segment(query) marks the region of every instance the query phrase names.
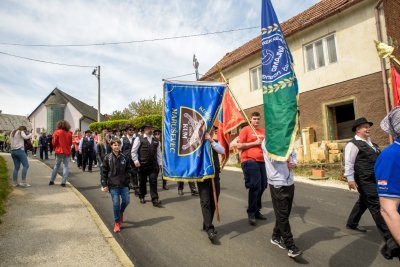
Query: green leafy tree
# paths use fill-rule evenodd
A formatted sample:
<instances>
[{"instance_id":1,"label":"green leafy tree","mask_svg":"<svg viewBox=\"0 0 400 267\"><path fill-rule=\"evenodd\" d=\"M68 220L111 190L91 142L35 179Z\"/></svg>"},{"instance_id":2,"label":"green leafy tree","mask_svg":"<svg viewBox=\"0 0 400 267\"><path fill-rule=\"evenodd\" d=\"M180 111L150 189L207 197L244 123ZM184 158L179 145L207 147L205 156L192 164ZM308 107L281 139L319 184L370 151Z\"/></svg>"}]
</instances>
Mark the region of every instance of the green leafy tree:
<instances>
[{"instance_id":1,"label":"green leafy tree","mask_svg":"<svg viewBox=\"0 0 400 267\"><path fill-rule=\"evenodd\" d=\"M123 111L119 111L117 110L112 112L110 120L120 120L131 119L129 118L133 117L129 109L125 108Z\"/></svg>"},{"instance_id":2,"label":"green leafy tree","mask_svg":"<svg viewBox=\"0 0 400 267\"><path fill-rule=\"evenodd\" d=\"M143 99L136 101L131 102L128 107L129 111L132 115L134 117L139 117L148 115L157 114L161 115L162 113L162 100L160 99L157 100L156 96L152 97L154 98Z\"/></svg>"}]
</instances>

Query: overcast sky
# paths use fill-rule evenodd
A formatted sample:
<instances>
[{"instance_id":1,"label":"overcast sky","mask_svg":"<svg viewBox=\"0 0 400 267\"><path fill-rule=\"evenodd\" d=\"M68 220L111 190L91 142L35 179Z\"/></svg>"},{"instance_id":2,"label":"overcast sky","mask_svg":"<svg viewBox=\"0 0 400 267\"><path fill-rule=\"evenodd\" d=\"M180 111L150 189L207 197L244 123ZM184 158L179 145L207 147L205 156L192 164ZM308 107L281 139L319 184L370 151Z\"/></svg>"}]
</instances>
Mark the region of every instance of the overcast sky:
<instances>
[{"instance_id":1,"label":"overcast sky","mask_svg":"<svg viewBox=\"0 0 400 267\"><path fill-rule=\"evenodd\" d=\"M84 44L144 40L220 31L258 26L261 24L261 0L200 0L196 1L178 0L101 0L95 1L73 0L64 1L52 0L0 0L0 43L39 44ZM110 114L113 110L123 110L130 102L154 96L162 97L162 79L178 76L194 72L192 61L194 53L199 61L199 71L202 75L227 53L255 37L260 33L260 28L248 30L172 40L101 46L79 47L35 47L0 44L0 52L41 60L67 64L91 66L101 66L101 112ZM92 75L93 67L66 67L30 61L0 54L0 110L6 114L29 115L52 90L56 87L88 104L97 108L97 78ZM318 2L318 0L272 0L279 19L283 22ZM195 80L195 75L179 78L179 80Z\"/></svg>"}]
</instances>

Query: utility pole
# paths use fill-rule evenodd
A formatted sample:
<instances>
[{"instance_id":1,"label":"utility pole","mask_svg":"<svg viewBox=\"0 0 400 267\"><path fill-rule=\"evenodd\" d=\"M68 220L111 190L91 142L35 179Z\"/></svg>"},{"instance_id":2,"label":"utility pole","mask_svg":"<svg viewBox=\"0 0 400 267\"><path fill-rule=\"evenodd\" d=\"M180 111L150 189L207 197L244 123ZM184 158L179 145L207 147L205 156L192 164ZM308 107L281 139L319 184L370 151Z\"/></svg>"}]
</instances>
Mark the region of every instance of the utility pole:
<instances>
[{"instance_id":1,"label":"utility pole","mask_svg":"<svg viewBox=\"0 0 400 267\"><path fill-rule=\"evenodd\" d=\"M98 108L97 117L97 121L100 122L100 66L99 66L93 70L92 75L96 76L98 81L98 103L97 110Z\"/></svg>"},{"instance_id":2,"label":"utility pole","mask_svg":"<svg viewBox=\"0 0 400 267\"><path fill-rule=\"evenodd\" d=\"M194 53L193 58L193 65L195 69L196 80L199 80L199 73L198 71L199 63Z\"/></svg>"}]
</instances>

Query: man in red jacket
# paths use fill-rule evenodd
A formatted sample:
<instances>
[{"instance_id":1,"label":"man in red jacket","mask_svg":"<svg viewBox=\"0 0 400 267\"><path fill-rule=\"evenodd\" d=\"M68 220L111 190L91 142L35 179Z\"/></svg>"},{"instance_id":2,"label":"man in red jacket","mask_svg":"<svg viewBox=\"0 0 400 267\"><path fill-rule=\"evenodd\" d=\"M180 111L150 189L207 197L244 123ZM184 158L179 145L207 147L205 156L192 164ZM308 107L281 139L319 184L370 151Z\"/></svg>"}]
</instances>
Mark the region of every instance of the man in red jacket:
<instances>
[{"instance_id":1,"label":"man in red jacket","mask_svg":"<svg viewBox=\"0 0 400 267\"><path fill-rule=\"evenodd\" d=\"M57 129L53 135L52 143L56 156L56 163L52 172L50 181L48 185L53 185L58 171L62 161L64 166L63 169L63 175L61 183L61 187L65 187L69 172L69 168L68 166L70 159L71 155L72 137L72 133L70 130L70 125L66 120L61 120L57 122Z\"/></svg>"}]
</instances>

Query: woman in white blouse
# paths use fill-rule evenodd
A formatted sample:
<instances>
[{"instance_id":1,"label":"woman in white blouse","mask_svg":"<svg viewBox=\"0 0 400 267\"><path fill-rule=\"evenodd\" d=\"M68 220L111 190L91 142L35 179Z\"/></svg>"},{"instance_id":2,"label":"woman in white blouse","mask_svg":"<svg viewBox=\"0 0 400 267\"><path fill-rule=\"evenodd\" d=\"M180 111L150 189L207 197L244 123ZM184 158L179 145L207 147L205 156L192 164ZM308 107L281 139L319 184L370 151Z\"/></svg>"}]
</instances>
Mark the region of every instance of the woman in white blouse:
<instances>
[{"instance_id":1,"label":"woman in white blouse","mask_svg":"<svg viewBox=\"0 0 400 267\"><path fill-rule=\"evenodd\" d=\"M27 129L25 126L21 126L10 134L11 142L11 155L14 163L13 180L13 186L18 186L27 187L31 186L26 182L27 171L29 167L27 156L24 150L24 140L31 139L32 133L26 134ZM22 182L18 184L18 174L21 163L23 167L22 170Z\"/></svg>"}]
</instances>

